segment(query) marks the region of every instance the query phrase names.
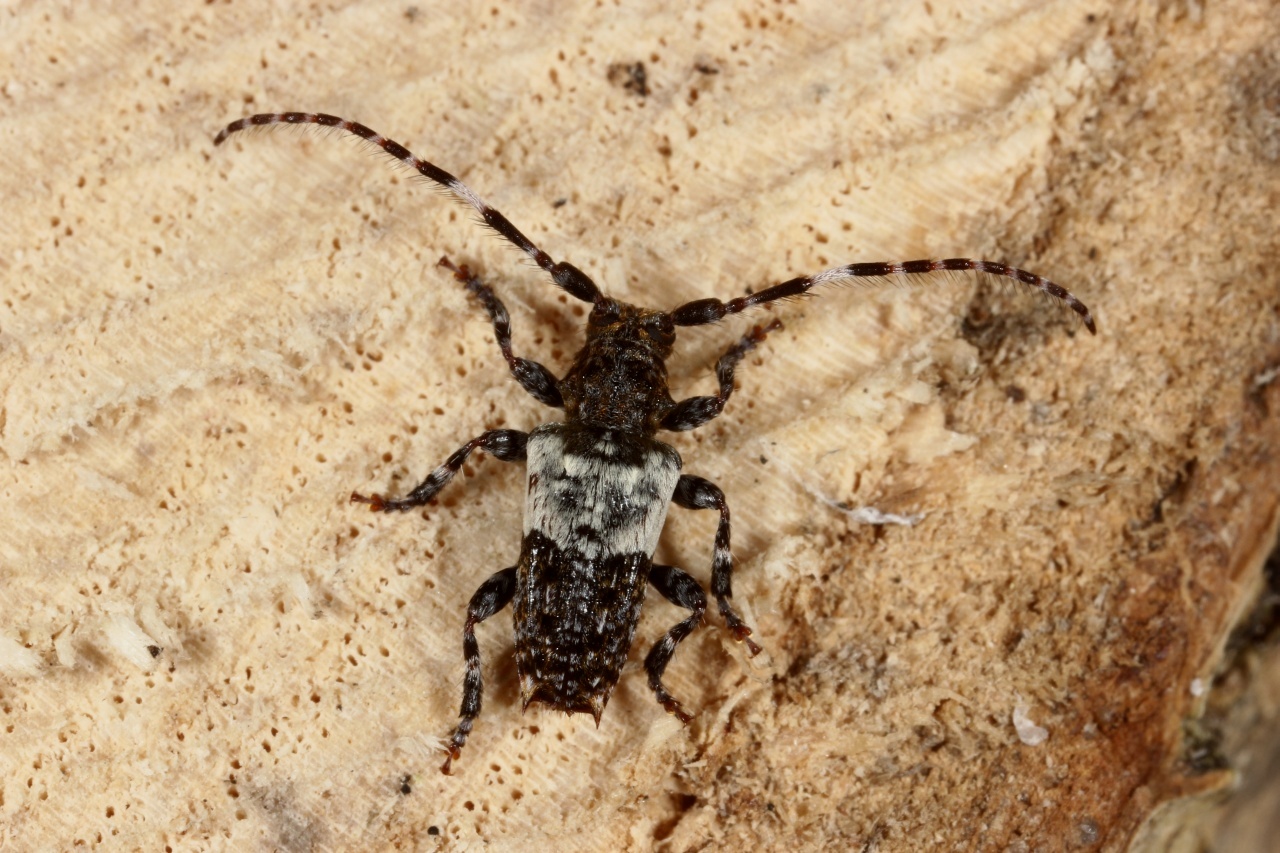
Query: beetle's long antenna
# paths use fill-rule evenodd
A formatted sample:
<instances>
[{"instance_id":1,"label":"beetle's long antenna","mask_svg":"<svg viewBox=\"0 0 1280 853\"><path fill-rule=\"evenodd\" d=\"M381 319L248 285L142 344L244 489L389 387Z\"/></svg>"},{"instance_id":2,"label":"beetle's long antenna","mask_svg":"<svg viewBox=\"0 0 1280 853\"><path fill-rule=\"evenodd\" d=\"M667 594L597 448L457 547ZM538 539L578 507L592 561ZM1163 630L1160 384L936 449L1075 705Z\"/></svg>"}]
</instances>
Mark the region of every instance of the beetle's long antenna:
<instances>
[{"instance_id":1,"label":"beetle's long antenna","mask_svg":"<svg viewBox=\"0 0 1280 853\"><path fill-rule=\"evenodd\" d=\"M555 284L574 297L593 304L601 298L600 290L591 279L571 264L556 262L523 234L502 214L493 208L453 175L433 164L415 156L404 146L376 132L362 124L326 114L288 112L255 115L232 122L220 131L213 142L218 146L232 134L253 127L280 124L310 124L338 128L377 145L393 157L414 169L478 211L484 224L525 253L540 267L550 274Z\"/></svg>"},{"instance_id":2,"label":"beetle's long antenna","mask_svg":"<svg viewBox=\"0 0 1280 853\"><path fill-rule=\"evenodd\" d=\"M1088 308L1065 288L1041 276L1000 263L963 258L939 260L920 260L892 263L883 262L851 264L830 269L814 275L795 278L750 295L730 300L706 299L685 303L670 314L676 325L691 326L713 323L728 315L738 313L772 301L802 296L817 286L857 278L893 280L899 277L945 271L972 271L1004 277L1059 300L1077 314L1090 332L1096 335L1096 325Z\"/></svg>"}]
</instances>

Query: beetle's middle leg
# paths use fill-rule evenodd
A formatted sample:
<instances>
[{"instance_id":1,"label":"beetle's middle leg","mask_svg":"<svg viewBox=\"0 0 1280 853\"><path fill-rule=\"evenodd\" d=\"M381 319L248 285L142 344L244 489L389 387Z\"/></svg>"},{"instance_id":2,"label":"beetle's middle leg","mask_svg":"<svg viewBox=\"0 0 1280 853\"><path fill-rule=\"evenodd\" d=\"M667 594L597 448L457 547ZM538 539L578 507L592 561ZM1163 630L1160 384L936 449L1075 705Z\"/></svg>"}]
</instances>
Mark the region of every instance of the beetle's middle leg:
<instances>
[{"instance_id":1,"label":"beetle's middle leg","mask_svg":"<svg viewBox=\"0 0 1280 853\"><path fill-rule=\"evenodd\" d=\"M718 509L720 516L715 539L711 591L717 602L718 608L728 627L736 640L745 642L751 655L757 655L761 650L760 646L750 639L752 631L745 623L729 601L731 594L732 559L730 549L730 514L723 492L710 481L691 475L682 475L678 480L672 500L679 506L689 509Z\"/></svg>"},{"instance_id":2,"label":"beetle's middle leg","mask_svg":"<svg viewBox=\"0 0 1280 853\"><path fill-rule=\"evenodd\" d=\"M509 567L494 574L479 587L470 601L463 634L463 644L466 668L460 714L460 721L448 741L445 748L448 754L441 768L446 775L450 772L452 762L458 758L482 706L482 685L481 662L478 645L474 631L475 625L492 616L507 606L513 598L516 587L516 567Z\"/></svg>"},{"instance_id":3,"label":"beetle's middle leg","mask_svg":"<svg viewBox=\"0 0 1280 853\"><path fill-rule=\"evenodd\" d=\"M404 498L388 499L379 493L368 496L353 492L350 499L352 503L367 503L373 511L404 511L427 504L459 471L472 451L476 449L482 449L500 460L508 462L525 462L528 434L517 430L500 429L488 431L473 439L455 452Z\"/></svg>"}]
</instances>

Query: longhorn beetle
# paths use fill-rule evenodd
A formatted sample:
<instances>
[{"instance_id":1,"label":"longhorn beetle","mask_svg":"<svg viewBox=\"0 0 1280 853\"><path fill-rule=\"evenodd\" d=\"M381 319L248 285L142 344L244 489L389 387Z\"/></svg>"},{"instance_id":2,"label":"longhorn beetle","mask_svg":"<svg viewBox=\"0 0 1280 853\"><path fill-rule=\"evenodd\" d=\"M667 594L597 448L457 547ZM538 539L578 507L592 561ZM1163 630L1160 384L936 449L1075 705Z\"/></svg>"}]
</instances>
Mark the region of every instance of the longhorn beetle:
<instances>
[{"instance_id":1,"label":"longhorn beetle","mask_svg":"<svg viewBox=\"0 0 1280 853\"><path fill-rule=\"evenodd\" d=\"M515 657L524 708L539 701L566 713L590 712L598 723L632 645L647 584L691 614L668 631L645 658L648 681L661 707L687 724L692 717L662 684L662 676L676 647L702 621L708 602L699 582L678 567L651 563L670 502L687 509L715 509L718 513L710 589L730 633L754 655L761 650L731 602L730 514L723 492L709 480L683 473L680 454L654 437L659 430L695 430L720 415L734 388L734 371L741 359L781 325L778 320L752 328L717 360L718 393L675 401L669 394L666 365L679 327L707 325L777 300L801 296L815 287L858 277L887 278L945 271L973 271L1005 277L1063 302L1096 334L1091 313L1073 294L1043 277L994 262L964 259L852 264L789 280L733 300L697 299L665 312L634 306L606 296L586 274L568 262L557 262L454 176L363 125L330 115L293 112L256 115L230 123L213 140L218 146L232 134L258 125L299 124L338 128L370 142L477 210L485 225L528 255L567 294L591 305L585 343L562 379L538 362L513 355L508 312L498 296L466 267L440 260L489 313L497 344L516 381L539 402L564 411L564 422L545 423L528 432L509 429L489 430L466 443L403 498L353 493L350 500L378 512L404 511L425 505L457 474L470 454L479 448L505 462L526 462L527 496L519 563L494 574L472 596L462 633L466 667L459 721L446 745L445 774L459 756L481 708L482 678L475 626L514 602Z\"/></svg>"}]
</instances>

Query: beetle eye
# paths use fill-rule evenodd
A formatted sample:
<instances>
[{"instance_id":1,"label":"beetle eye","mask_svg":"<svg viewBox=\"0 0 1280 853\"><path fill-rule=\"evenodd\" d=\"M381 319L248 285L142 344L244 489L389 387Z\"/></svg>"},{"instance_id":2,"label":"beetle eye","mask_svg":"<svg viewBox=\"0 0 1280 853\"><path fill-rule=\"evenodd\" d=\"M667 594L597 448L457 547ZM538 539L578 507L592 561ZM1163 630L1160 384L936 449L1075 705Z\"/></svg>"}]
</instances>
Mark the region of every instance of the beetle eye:
<instances>
[{"instance_id":1,"label":"beetle eye","mask_svg":"<svg viewBox=\"0 0 1280 853\"><path fill-rule=\"evenodd\" d=\"M674 333L674 325L669 315L663 314L657 314L648 319L646 324L651 330L661 333Z\"/></svg>"},{"instance_id":2,"label":"beetle eye","mask_svg":"<svg viewBox=\"0 0 1280 853\"><path fill-rule=\"evenodd\" d=\"M670 314L658 313L646 317L644 321L645 330L653 339L668 344L674 342L675 326Z\"/></svg>"},{"instance_id":3,"label":"beetle eye","mask_svg":"<svg viewBox=\"0 0 1280 853\"><path fill-rule=\"evenodd\" d=\"M589 317L589 323L598 326L607 325L618 321L620 314L620 309L618 303L612 300L605 300L595 304Z\"/></svg>"}]
</instances>

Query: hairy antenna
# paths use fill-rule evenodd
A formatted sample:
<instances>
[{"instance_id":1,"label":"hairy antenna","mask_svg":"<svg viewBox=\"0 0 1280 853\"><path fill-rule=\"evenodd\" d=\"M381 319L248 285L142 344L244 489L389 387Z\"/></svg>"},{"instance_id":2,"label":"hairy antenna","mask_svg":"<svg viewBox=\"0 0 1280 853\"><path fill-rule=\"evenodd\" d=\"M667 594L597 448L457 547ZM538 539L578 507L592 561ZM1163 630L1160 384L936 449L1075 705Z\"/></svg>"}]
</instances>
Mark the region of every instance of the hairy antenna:
<instances>
[{"instance_id":1,"label":"hairy antenna","mask_svg":"<svg viewBox=\"0 0 1280 853\"><path fill-rule=\"evenodd\" d=\"M794 278L755 293L725 302L715 298L698 300L684 304L671 312L675 325L694 326L717 322L725 316L742 312L773 301L801 296L817 286L855 278L888 278L945 271L973 271L1005 277L1056 299L1076 313L1090 332L1096 335L1096 325L1088 308L1065 288L1041 276L1000 263L963 258L939 260L920 260L892 263L886 262L856 263L833 268L814 275Z\"/></svg>"},{"instance_id":2,"label":"hairy antenna","mask_svg":"<svg viewBox=\"0 0 1280 853\"><path fill-rule=\"evenodd\" d=\"M477 211L485 225L529 256L537 265L550 274L555 284L577 299L593 304L601 298L600 290L591 279L571 264L556 262L523 234L502 214L488 204L452 174L427 161L417 157L401 144L382 135L362 124L326 114L294 112L258 114L232 122L217 134L213 143L218 146L234 133L255 127L279 124L309 124L340 129L376 145L397 160L409 166L445 189Z\"/></svg>"}]
</instances>

